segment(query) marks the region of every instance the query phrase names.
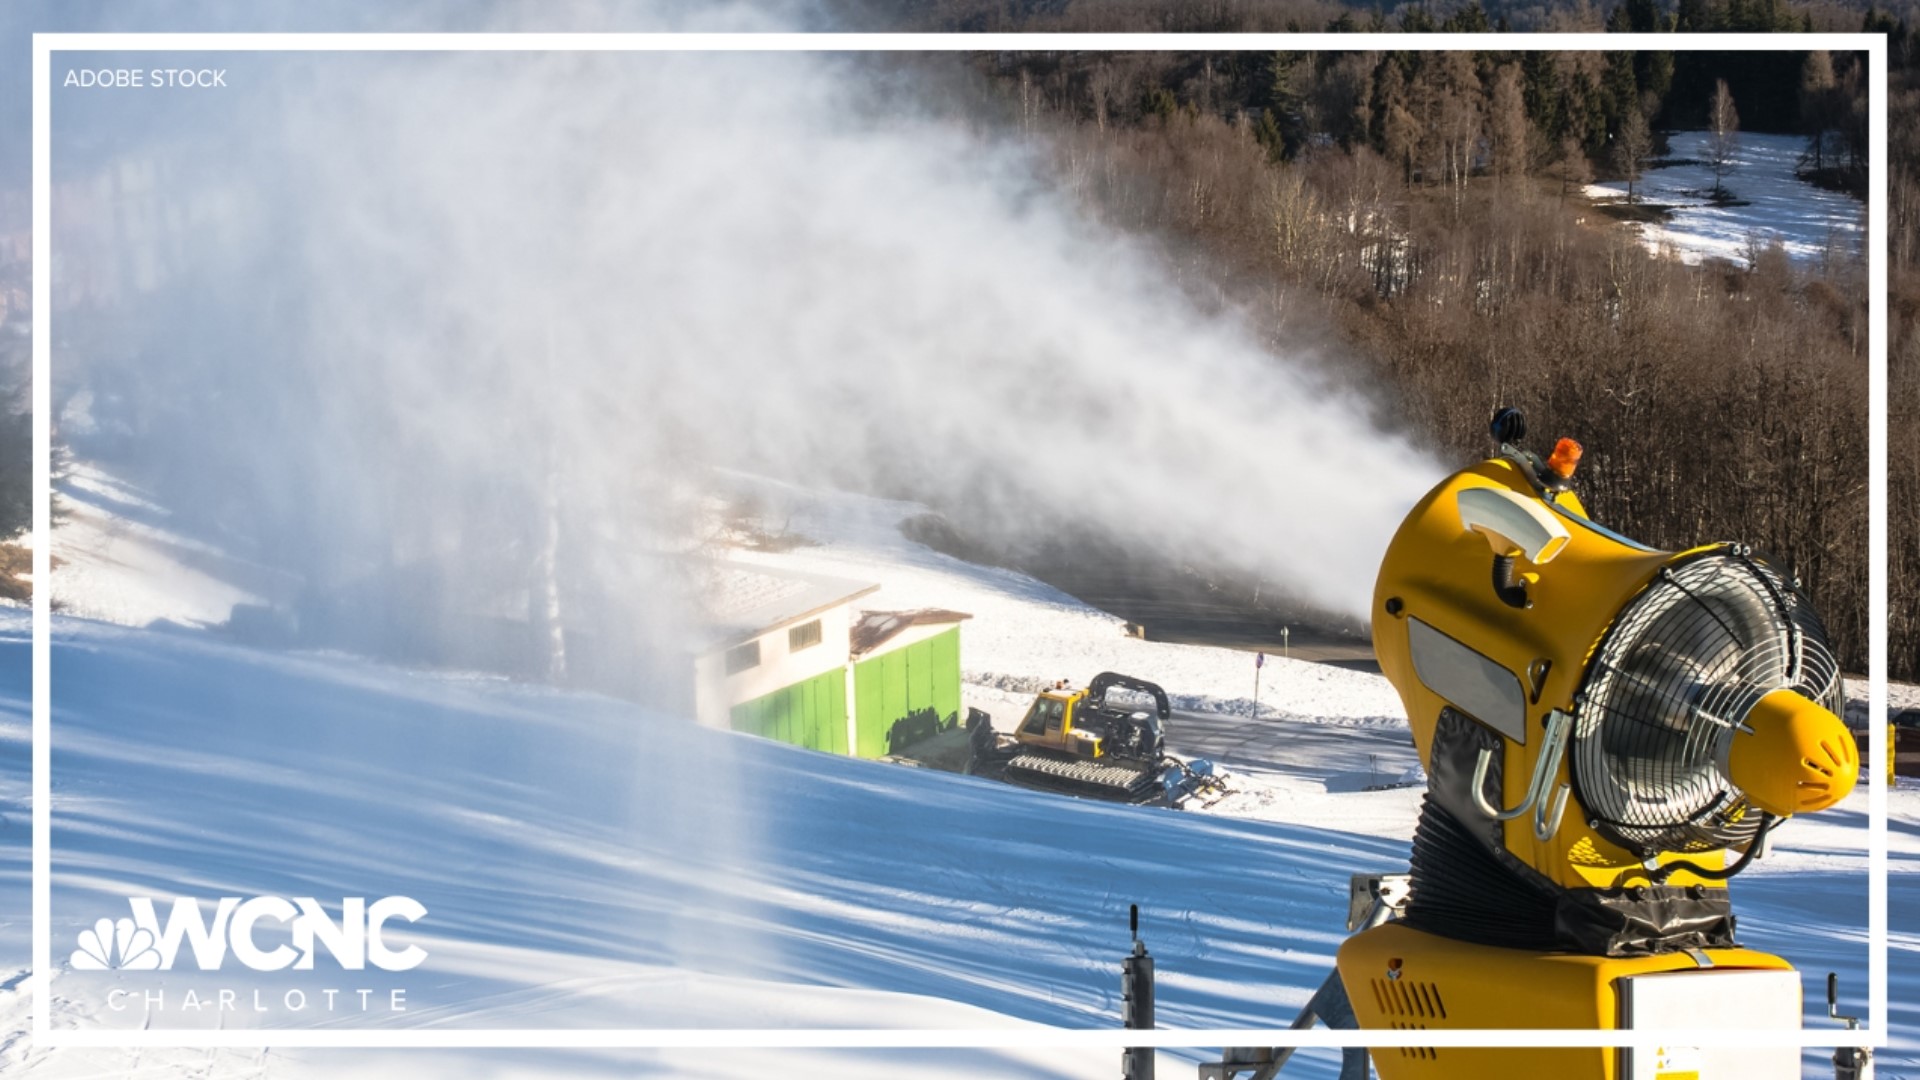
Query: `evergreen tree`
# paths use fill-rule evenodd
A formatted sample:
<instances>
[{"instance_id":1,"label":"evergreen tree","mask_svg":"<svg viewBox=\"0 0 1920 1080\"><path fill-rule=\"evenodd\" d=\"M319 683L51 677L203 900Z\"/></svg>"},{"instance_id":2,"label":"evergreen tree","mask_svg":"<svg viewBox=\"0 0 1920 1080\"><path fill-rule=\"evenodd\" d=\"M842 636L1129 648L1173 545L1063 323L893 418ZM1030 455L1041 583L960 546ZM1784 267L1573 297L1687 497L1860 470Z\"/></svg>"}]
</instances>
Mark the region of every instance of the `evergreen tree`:
<instances>
[{"instance_id":1,"label":"evergreen tree","mask_svg":"<svg viewBox=\"0 0 1920 1080\"><path fill-rule=\"evenodd\" d=\"M1590 72L1579 70L1569 75L1563 86L1569 133L1576 135L1586 148L1589 155L1596 156L1605 151L1609 144L1613 127L1610 97Z\"/></svg>"},{"instance_id":2,"label":"evergreen tree","mask_svg":"<svg viewBox=\"0 0 1920 1080\"><path fill-rule=\"evenodd\" d=\"M1256 140L1267 152L1268 160L1277 163L1286 156L1286 140L1281 125L1276 121L1272 110L1262 110L1253 127L1253 133Z\"/></svg>"},{"instance_id":3,"label":"evergreen tree","mask_svg":"<svg viewBox=\"0 0 1920 1080\"><path fill-rule=\"evenodd\" d=\"M1461 33L1482 33L1489 32L1491 28L1485 11L1477 0L1471 0L1468 4L1447 17L1440 26L1442 32Z\"/></svg>"},{"instance_id":4,"label":"evergreen tree","mask_svg":"<svg viewBox=\"0 0 1920 1080\"><path fill-rule=\"evenodd\" d=\"M1672 87L1675 69L1675 57L1671 51L1653 50L1639 53L1635 62L1636 81L1641 92L1652 94L1657 101L1665 101Z\"/></svg>"},{"instance_id":5,"label":"evergreen tree","mask_svg":"<svg viewBox=\"0 0 1920 1080\"><path fill-rule=\"evenodd\" d=\"M1626 116L1639 110L1640 92L1635 71L1636 54L1628 52L1608 53L1605 92L1609 131L1618 132Z\"/></svg>"},{"instance_id":6,"label":"evergreen tree","mask_svg":"<svg viewBox=\"0 0 1920 1080\"><path fill-rule=\"evenodd\" d=\"M1304 120L1306 98L1314 80L1314 54L1282 51L1271 54L1268 67L1269 83L1264 121L1270 121L1279 136L1278 155L1291 158L1304 143L1306 134ZM1269 155L1276 153L1274 146L1269 145Z\"/></svg>"},{"instance_id":7,"label":"evergreen tree","mask_svg":"<svg viewBox=\"0 0 1920 1080\"><path fill-rule=\"evenodd\" d=\"M1376 80L1375 93L1377 119L1373 127L1378 136L1378 151L1400 170L1403 182L1411 184L1419 138L1419 126L1410 107L1411 99L1405 69L1399 61L1390 59Z\"/></svg>"},{"instance_id":8,"label":"evergreen tree","mask_svg":"<svg viewBox=\"0 0 1920 1080\"><path fill-rule=\"evenodd\" d=\"M1627 0L1623 6L1626 10L1628 27L1633 33L1651 33L1661 29L1662 15L1656 0Z\"/></svg>"},{"instance_id":9,"label":"evergreen tree","mask_svg":"<svg viewBox=\"0 0 1920 1080\"><path fill-rule=\"evenodd\" d=\"M1523 92L1527 114L1552 144L1567 131L1563 99L1556 63L1552 55L1545 51L1530 51L1522 54Z\"/></svg>"}]
</instances>

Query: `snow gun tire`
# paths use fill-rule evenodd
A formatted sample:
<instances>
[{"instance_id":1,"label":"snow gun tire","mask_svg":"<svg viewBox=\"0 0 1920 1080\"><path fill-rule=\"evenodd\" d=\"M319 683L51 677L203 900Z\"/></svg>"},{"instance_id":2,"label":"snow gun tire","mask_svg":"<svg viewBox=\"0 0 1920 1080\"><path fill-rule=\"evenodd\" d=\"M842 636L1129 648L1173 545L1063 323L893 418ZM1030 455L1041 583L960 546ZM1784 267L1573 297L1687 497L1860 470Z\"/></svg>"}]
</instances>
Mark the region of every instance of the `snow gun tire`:
<instances>
[{"instance_id":1,"label":"snow gun tire","mask_svg":"<svg viewBox=\"0 0 1920 1080\"><path fill-rule=\"evenodd\" d=\"M1021 786L1111 801L1135 803L1156 801L1164 797L1161 766L1139 762L1115 763L1064 759L1024 752L1007 761L1003 778L1008 782Z\"/></svg>"}]
</instances>

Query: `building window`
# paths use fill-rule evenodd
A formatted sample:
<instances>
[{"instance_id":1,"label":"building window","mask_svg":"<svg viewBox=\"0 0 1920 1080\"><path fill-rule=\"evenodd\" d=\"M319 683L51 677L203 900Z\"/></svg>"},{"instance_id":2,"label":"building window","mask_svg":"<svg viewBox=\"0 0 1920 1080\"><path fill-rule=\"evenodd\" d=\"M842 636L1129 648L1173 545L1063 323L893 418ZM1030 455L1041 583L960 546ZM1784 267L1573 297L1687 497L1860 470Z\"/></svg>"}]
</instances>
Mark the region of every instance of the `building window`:
<instances>
[{"instance_id":1,"label":"building window","mask_svg":"<svg viewBox=\"0 0 1920 1080\"><path fill-rule=\"evenodd\" d=\"M822 640L822 628L820 620L816 619L789 629L789 652L795 652L820 644Z\"/></svg>"},{"instance_id":2,"label":"building window","mask_svg":"<svg viewBox=\"0 0 1920 1080\"><path fill-rule=\"evenodd\" d=\"M757 640L728 650L725 656L725 668L727 675L735 674L758 666L760 662L760 645Z\"/></svg>"}]
</instances>

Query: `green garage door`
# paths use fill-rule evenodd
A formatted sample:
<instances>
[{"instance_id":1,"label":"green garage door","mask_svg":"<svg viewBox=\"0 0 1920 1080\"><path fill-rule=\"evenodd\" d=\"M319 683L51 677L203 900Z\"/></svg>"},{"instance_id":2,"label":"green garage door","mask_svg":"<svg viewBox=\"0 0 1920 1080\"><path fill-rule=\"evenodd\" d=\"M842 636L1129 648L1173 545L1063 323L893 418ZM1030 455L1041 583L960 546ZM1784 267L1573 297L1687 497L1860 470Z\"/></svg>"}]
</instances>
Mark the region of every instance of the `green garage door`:
<instances>
[{"instance_id":1,"label":"green garage door","mask_svg":"<svg viewBox=\"0 0 1920 1080\"><path fill-rule=\"evenodd\" d=\"M899 737L908 739L957 724L960 707L959 630L957 626L923 642L861 661L855 667L856 753L863 757L879 757L891 752L896 725L901 725Z\"/></svg>"},{"instance_id":2,"label":"green garage door","mask_svg":"<svg viewBox=\"0 0 1920 1080\"><path fill-rule=\"evenodd\" d=\"M847 753L847 719L844 670L836 669L817 677L734 707L730 712L733 729L813 749L839 754Z\"/></svg>"}]
</instances>

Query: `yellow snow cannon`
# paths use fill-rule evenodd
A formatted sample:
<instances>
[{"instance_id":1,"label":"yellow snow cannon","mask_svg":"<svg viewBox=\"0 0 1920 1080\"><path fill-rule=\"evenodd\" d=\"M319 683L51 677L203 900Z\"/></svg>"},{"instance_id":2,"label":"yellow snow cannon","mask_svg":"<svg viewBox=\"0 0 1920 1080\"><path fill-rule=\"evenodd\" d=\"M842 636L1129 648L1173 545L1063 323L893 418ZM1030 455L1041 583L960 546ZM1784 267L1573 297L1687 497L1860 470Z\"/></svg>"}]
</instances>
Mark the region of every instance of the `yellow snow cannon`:
<instances>
[{"instance_id":1,"label":"yellow snow cannon","mask_svg":"<svg viewBox=\"0 0 1920 1080\"><path fill-rule=\"evenodd\" d=\"M1376 585L1372 640L1383 672L1400 693L1430 782L1412 848L1409 897L1394 920L1352 936L1339 951L1338 971L1361 1027L1386 1030L1754 1027L1797 1031L1802 1013L1799 977L1784 959L1737 946L1727 881L1762 853L1768 832L1789 815L1826 809L1847 796L1859 774L1856 744L1840 719L1841 676L1818 617L1791 577L1736 543L1660 552L1593 523L1571 488L1580 448L1564 439L1546 460L1518 445L1526 430L1517 410L1501 409L1493 423L1498 455L1449 476L1414 507L1389 545ZM1688 1050L1702 1067L1658 1066L1651 1051L1607 1049L1446 1049L1379 1050L1373 1057L1382 1080L1533 1075L1568 1080L1687 1076L1798 1077L1798 1049Z\"/></svg>"}]
</instances>

